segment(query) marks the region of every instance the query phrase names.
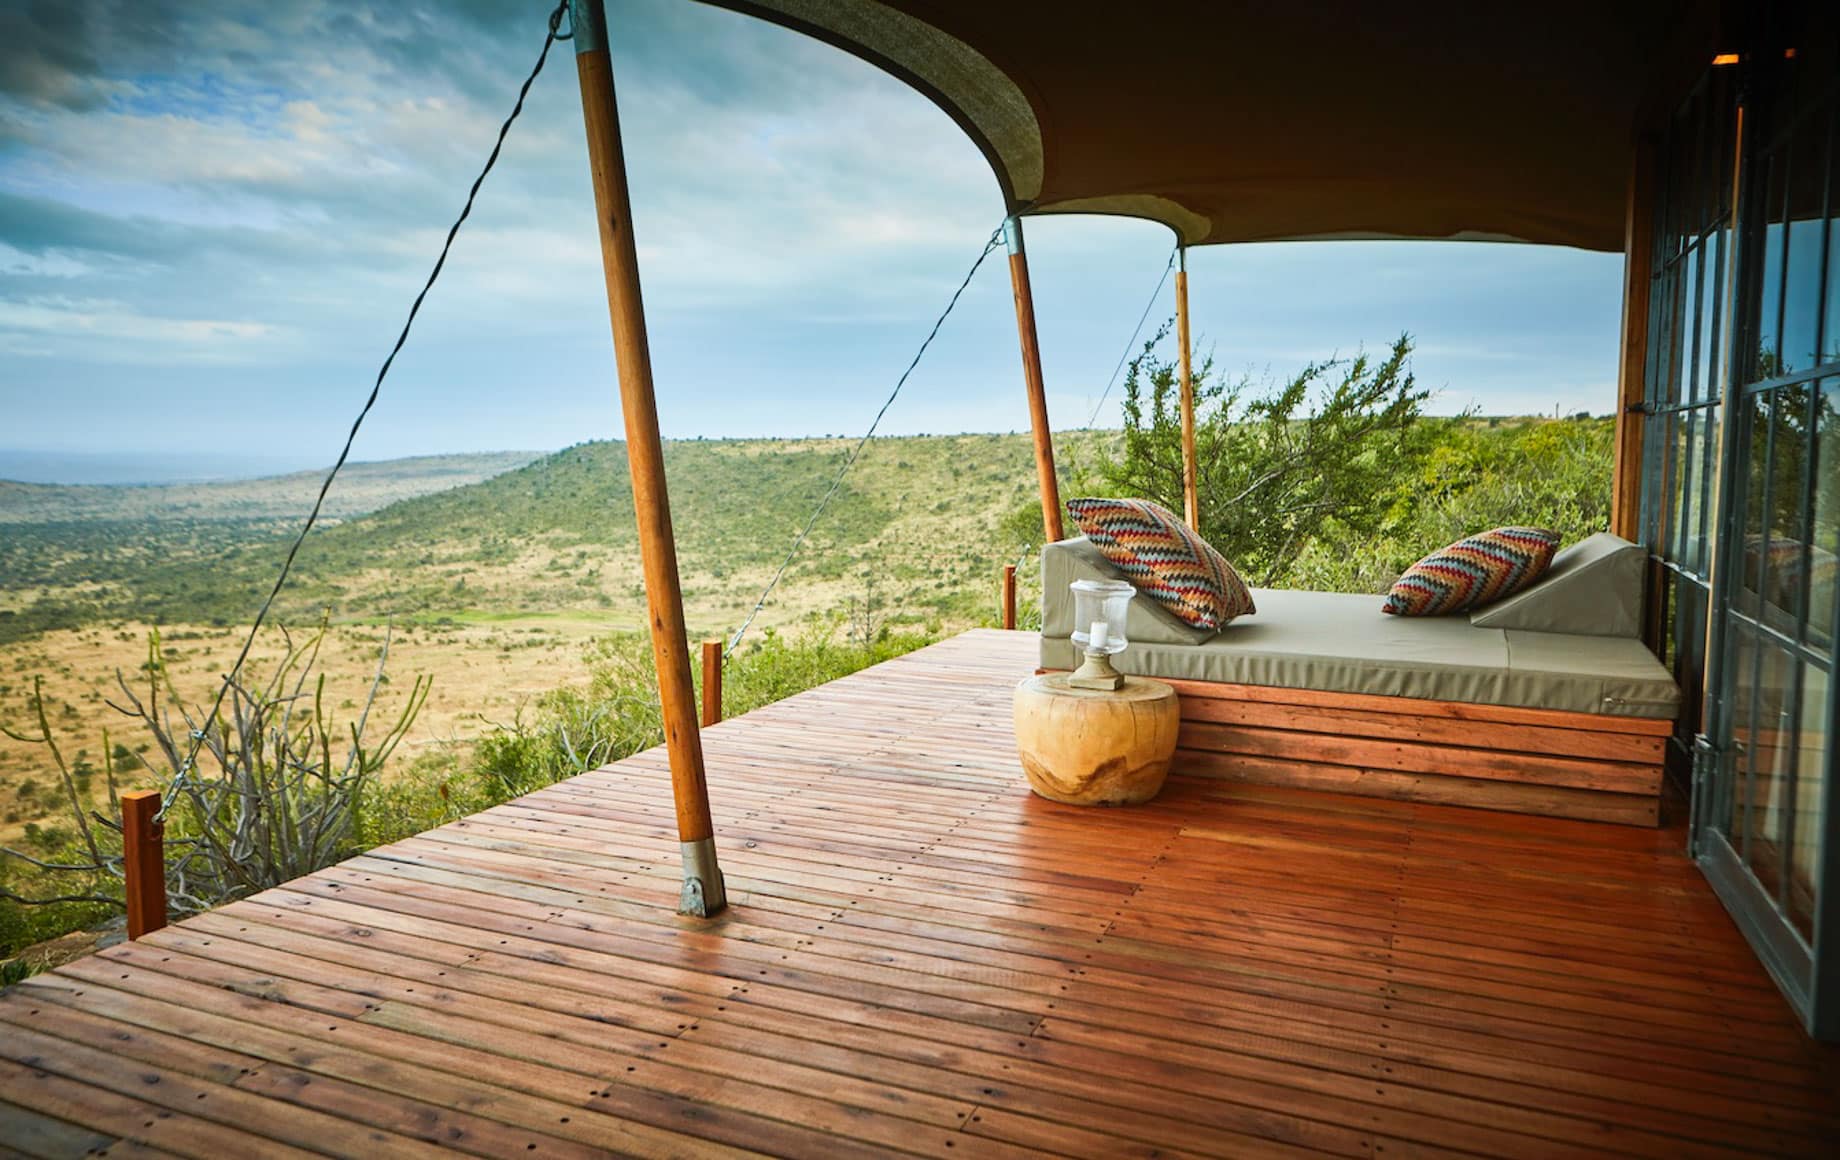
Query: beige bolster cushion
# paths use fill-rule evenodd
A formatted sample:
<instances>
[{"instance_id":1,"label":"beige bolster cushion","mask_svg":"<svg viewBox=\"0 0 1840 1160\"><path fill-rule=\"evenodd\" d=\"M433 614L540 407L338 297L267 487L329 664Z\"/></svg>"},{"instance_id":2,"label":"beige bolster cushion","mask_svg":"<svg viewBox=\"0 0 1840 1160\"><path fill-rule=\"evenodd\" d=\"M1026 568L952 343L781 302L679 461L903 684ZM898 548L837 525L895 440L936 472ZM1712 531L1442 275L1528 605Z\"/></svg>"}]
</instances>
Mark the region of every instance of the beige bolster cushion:
<instances>
[{"instance_id":1,"label":"beige bolster cushion","mask_svg":"<svg viewBox=\"0 0 1840 1160\"><path fill-rule=\"evenodd\" d=\"M1641 547L1610 533L1597 533L1563 550L1556 556L1546 576L1526 590L1471 613L1471 624L1488 628L1597 636L1640 637L1646 553Z\"/></svg>"}]
</instances>

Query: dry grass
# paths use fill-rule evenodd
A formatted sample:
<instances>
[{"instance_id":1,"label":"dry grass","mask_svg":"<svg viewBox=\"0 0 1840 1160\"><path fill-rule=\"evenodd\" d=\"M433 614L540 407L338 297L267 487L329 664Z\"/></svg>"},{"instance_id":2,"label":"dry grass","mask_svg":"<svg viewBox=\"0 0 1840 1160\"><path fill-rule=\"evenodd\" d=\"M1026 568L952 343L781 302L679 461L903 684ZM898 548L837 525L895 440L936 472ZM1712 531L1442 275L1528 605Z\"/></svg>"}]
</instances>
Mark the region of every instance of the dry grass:
<instances>
[{"instance_id":1,"label":"dry grass","mask_svg":"<svg viewBox=\"0 0 1840 1160\"><path fill-rule=\"evenodd\" d=\"M624 626L615 621L576 616L533 616L485 623L397 627L392 634L389 671L396 677L380 698L378 718L387 718L417 672L434 675L433 691L404 749L404 756L477 736L495 721L510 720L521 704L581 675L580 645L590 636ZM105 702L114 694L117 669L133 683L147 655L148 626L134 624L50 633L0 650L0 720L23 725L31 676L42 673L52 722L68 759L86 759L100 770L108 731L109 743L136 749L147 740ZM0 839L15 840L26 823L61 814L50 795L56 780L43 749L0 737ZM183 696L207 703L241 643L241 631L170 625L162 636L167 663ZM361 700L385 635L381 627L347 624L332 631L321 656L331 706L351 709ZM259 673L278 656L277 634L269 634L252 656L251 670ZM38 787L22 800L19 788L29 782ZM93 786L100 799L106 797L100 775Z\"/></svg>"},{"instance_id":2,"label":"dry grass","mask_svg":"<svg viewBox=\"0 0 1840 1160\"><path fill-rule=\"evenodd\" d=\"M586 679L581 647L594 636L644 628L643 596L635 562L606 566L588 598L606 592L608 607L480 614L432 623L397 624L389 630L391 685L380 698L376 716L386 720L416 673L433 675L433 691L397 761L398 769L422 752L476 738L550 690ZM108 746L141 747L146 741L132 722L109 707L118 670L134 684L147 655L151 625L128 623L49 632L34 639L0 647L0 721L25 727L32 676L41 673L53 727L68 760L86 760L100 770ZM26 824L64 816L54 796L56 777L42 748L0 737L0 842L17 842ZM164 658L183 697L207 703L240 647L244 629L169 624L161 629ZM355 708L370 679L387 630L379 624L335 624L322 651L320 670L327 674L329 705ZM767 572L748 568L721 579L687 577L686 610L693 638L727 637L752 605ZM471 569L467 577L481 607L515 609L545 584L553 555L535 548L507 564ZM844 606L858 580L810 580L783 588L756 622L755 631L804 623ZM250 660L250 671L260 674L279 654L279 635L267 632ZM360 584L388 584L388 573L358 577ZM100 772L92 787L98 801L107 800ZM574 588L572 599L583 600L584 589ZM553 592L540 602L555 607Z\"/></svg>"}]
</instances>

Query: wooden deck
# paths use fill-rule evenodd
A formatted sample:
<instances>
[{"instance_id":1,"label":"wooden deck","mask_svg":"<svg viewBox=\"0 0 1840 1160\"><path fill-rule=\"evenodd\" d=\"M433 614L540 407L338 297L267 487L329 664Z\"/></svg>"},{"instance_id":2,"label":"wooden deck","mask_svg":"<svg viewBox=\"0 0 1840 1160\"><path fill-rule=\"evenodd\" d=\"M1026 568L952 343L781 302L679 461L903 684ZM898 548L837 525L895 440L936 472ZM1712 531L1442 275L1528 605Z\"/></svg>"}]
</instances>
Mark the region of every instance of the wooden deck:
<instances>
[{"instance_id":1,"label":"wooden deck","mask_svg":"<svg viewBox=\"0 0 1840 1160\"><path fill-rule=\"evenodd\" d=\"M1032 636L979 631L715 727L706 734L717 829L734 908L711 924L675 917L676 845L663 754L650 752L30 980L0 997L0 1146L28 1154L186 1154L219 1160L314 1153L380 1157L454 1150L505 1156L673 1155L934 1156L1432 1155L1585 1156L1833 1155L1840 1117L1835 1053L1809 1043L1681 849L1681 834L1179 778L1148 808L1081 811L1028 796L1010 745L1009 688L1034 665Z\"/></svg>"}]
</instances>

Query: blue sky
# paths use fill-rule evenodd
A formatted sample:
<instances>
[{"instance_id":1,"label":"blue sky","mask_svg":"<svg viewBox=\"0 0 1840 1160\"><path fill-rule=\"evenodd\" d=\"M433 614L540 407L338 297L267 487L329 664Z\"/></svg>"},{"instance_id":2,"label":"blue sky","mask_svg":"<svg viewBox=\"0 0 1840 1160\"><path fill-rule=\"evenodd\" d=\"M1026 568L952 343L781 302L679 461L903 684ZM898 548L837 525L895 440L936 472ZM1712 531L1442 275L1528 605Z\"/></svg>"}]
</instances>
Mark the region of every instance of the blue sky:
<instances>
[{"instance_id":1,"label":"blue sky","mask_svg":"<svg viewBox=\"0 0 1840 1160\"><path fill-rule=\"evenodd\" d=\"M0 4L0 450L158 457L176 466L231 460L301 467L329 461L540 43L546 4L276 1L263 3ZM863 428L1002 213L996 185L976 148L927 100L843 53L750 18L682 0L613 0L609 9L663 425L669 437L856 433ZM1445 412L1608 411L1613 395L1620 257L1549 248L1447 243L1360 242L1211 247L1189 256L1196 338L1228 371L1284 375L1306 361L1416 335L1415 371ZM618 412L572 55L564 44L552 57L356 450L360 458L499 448L547 448L618 434ZM1057 427L1084 426L1170 251L1168 231L1144 222L1085 217L1033 219L1027 225L1051 414ZM989 261L883 427L888 433L1023 429L1027 422L1005 266ZM1152 323L1173 309L1167 287Z\"/></svg>"}]
</instances>

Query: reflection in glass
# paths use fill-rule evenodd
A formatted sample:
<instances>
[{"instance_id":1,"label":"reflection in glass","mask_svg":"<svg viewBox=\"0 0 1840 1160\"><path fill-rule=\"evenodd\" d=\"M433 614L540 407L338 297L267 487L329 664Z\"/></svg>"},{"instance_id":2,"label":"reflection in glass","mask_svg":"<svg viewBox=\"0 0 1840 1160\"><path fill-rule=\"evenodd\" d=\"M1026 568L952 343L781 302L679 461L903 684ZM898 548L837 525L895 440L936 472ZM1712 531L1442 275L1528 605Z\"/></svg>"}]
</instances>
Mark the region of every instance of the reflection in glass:
<instances>
[{"instance_id":1,"label":"reflection in glass","mask_svg":"<svg viewBox=\"0 0 1840 1160\"><path fill-rule=\"evenodd\" d=\"M1703 687L1707 619L1708 615L1708 590L1702 584L1684 580L1678 586L1676 597L1678 634L1679 638L1677 679L1683 688L1698 689ZM1703 700L1693 696L1683 705L1678 723L1682 737L1690 737L1700 732Z\"/></svg>"},{"instance_id":2,"label":"reflection in glass","mask_svg":"<svg viewBox=\"0 0 1840 1160\"><path fill-rule=\"evenodd\" d=\"M1762 267L1758 314L1756 359L1751 376L1752 382L1772 378L1778 373L1780 344L1781 283L1783 267L1783 159L1779 156L1769 160L1765 200L1769 219L1762 233Z\"/></svg>"},{"instance_id":3,"label":"reflection in glass","mask_svg":"<svg viewBox=\"0 0 1840 1160\"><path fill-rule=\"evenodd\" d=\"M1743 850L1753 872L1772 895L1778 894L1782 859L1792 808L1790 800L1794 738L1789 734L1795 665L1780 648L1766 643L1762 648L1756 687L1749 759L1748 809Z\"/></svg>"},{"instance_id":4,"label":"reflection in glass","mask_svg":"<svg viewBox=\"0 0 1840 1160\"><path fill-rule=\"evenodd\" d=\"M1818 440L1813 468L1816 473L1810 536L1808 641L1819 648L1832 647L1837 574L1840 570L1840 377L1831 377L1819 383L1816 424Z\"/></svg>"},{"instance_id":5,"label":"reflection in glass","mask_svg":"<svg viewBox=\"0 0 1840 1160\"><path fill-rule=\"evenodd\" d=\"M1665 555L1673 561L1682 562L1685 548L1683 474L1686 467L1684 452L1686 437L1686 421L1691 414L1674 413L1668 419L1668 458L1665 482L1667 502L1664 520L1667 530Z\"/></svg>"},{"instance_id":6,"label":"reflection in glass","mask_svg":"<svg viewBox=\"0 0 1840 1160\"><path fill-rule=\"evenodd\" d=\"M1768 395L1758 395L1748 400L1748 447L1744 502L1743 543L1747 545L1762 544L1766 520L1768 451L1773 410ZM1763 559L1760 554L1747 551L1740 556L1741 569L1733 595L1734 606L1747 616L1759 617Z\"/></svg>"},{"instance_id":7,"label":"reflection in glass","mask_svg":"<svg viewBox=\"0 0 1840 1160\"><path fill-rule=\"evenodd\" d=\"M1791 920L1806 939L1813 939L1813 915L1818 896L1816 883L1820 865L1827 795L1830 719L1830 673L1810 664L1804 675L1792 841L1786 903Z\"/></svg>"},{"instance_id":8,"label":"reflection in glass","mask_svg":"<svg viewBox=\"0 0 1840 1160\"><path fill-rule=\"evenodd\" d=\"M1821 274L1824 225L1822 218L1826 172L1823 155L1827 145L1827 111L1824 107L1795 127L1788 167L1786 259L1779 374L1808 369L1817 363L1817 329L1821 313Z\"/></svg>"},{"instance_id":9,"label":"reflection in glass","mask_svg":"<svg viewBox=\"0 0 1840 1160\"><path fill-rule=\"evenodd\" d=\"M1699 384L1703 374L1703 346L1709 329L1705 324L1704 307L1711 299L1711 287L1707 284L1705 264L1706 253L1704 245L1695 247L1685 260L1683 281L1685 286L1684 305L1685 318L1683 331L1677 344L1681 350L1679 373L1681 385L1676 393L1681 400L1696 401L1700 396Z\"/></svg>"},{"instance_id":10,"label":"reflection in glass","mask_svg":"<svg viewBox=\"0 0 1840 1160\"><path fill-rule=\"evenodd\" d=\"M1690 317L1686 309L1691 288L1686 273L1687 267L1684 260L1672 269L1667 278L1667 368L1664 379L1668 401L1674 404L1683 401L1684 393L1681 388L1687 373L1686 366L1690 335Z\"/></svg>"},{"instance_id":11,"label":"reflection in glass","mask_svg":"<svg viewBox=\"0 0 1840 1160\"><path fill-rule=\"evenodd\" d=\"M1722 281L1720 257L1723 231L1714 231L1704 243L1705 261L1705 282L1700 299L1695 378L1693 396L1696 400L1710 398L1719 380L1715 362L1718 351L1718 316Z\"/></svg>"},{"instance_id":12,"label":"reflection in glass","mask_svg":"<svg viewBox=\"0 0 1840 1160\"><path fill-rule=\"evenodd\" d=\"M1700 410L1701 448L1701 459L1697 467L1696 487L1700 493L1699 521L1696 527L1697 542L1700 546L1695 573L1704 579L1708 576L1712 546L1716 538L1710 525L1717 513L1717 457L1721 408L1715 403Z\"/></svg>"},{"instance_id":13,"label":"reflection in glass","mask_svg":"<svg viewBox=\"0 0 1840 1160\"><path fill-rule=\"evenodd\" d=\"M1700 530L1704 428L1704 416L1697 409L1686 415L1682 461L1682 474L1684 490L1683 534L1684 540L1680 557L1684 567L1696 575L1704 575L1703 542Z\"/></svg>"},{"instance_id":14,"label":"reflection in glass","mask_svg":"<svg viewBox=\"0 0 1840 1160\"><path fill-rule=\"evenodd\" d=\"M1754 439L1751 466L1752 493L1747 502L1748 521L1742 549L1745 611L1786 636L1799 639L1804 590L1808 577L1808 539L1806 515L1808 457L1811 447L1808 430L1810 387L1805 382L1780 387L1756 397L1757 424L1769 424L1772 432L1761 446Z\"/></svg>"},{"instance_id":15,"label":"reflection in glass","mask_svg":"<svg viewBox=\"0 0 1840 1160\"><path fill-rule=\"evenodd\" d=\"M1753 727L1756 647L1754 635L1747 625L1737 621L1731 627L1730 644L1732 668L1730 711L1732 720L1731 743L1727 751L1732 768L1723 785L1710 822L1728 836L1735 848L1739 845L1741 803L1745 795L1745 771L1751 758Z\"/></svg>"},{"instance_id":16,"label":"reflection in glass","mask_svg":"<svg viewBox=\"0 0 1840 1160\"><path fill-rule=\"evenodd\" d=\"M1826 227L1828 236L1827 257L1827 271L1825 281L1825 308L1822 335L1823 362L1840 362L1840 213L1827 220ZM1834 151L1834 169L1840 170L1840 148Z\"/></svg>"}]
</instances>

